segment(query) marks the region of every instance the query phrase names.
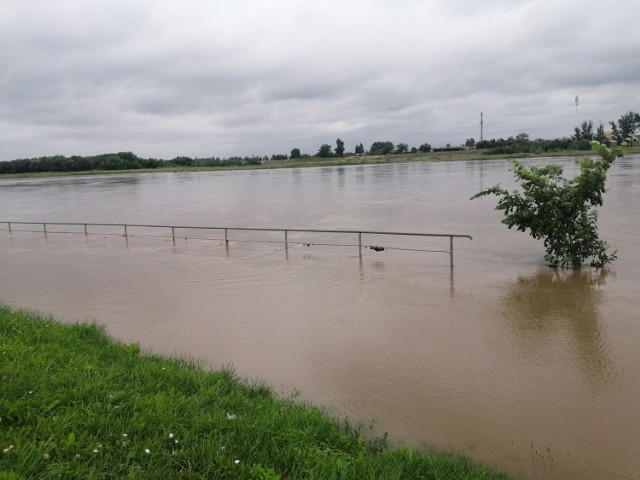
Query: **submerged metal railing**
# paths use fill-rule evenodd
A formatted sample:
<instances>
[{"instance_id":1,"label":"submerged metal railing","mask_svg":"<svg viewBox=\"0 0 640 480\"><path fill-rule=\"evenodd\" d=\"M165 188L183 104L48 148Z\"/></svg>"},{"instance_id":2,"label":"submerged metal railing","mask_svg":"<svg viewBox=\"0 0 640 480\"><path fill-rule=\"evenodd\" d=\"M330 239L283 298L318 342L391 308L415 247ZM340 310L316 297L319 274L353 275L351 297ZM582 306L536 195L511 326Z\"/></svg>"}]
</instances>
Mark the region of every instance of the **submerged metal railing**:
<instances>
[{"instance_id":1,"label":"submerged metal railing","mask_svg":"<svg viewBox=\"0 0 640 480\"><path fill-rule=\"evenodd\" d=\"M346 230L307 229L291 228L229 227L195 226L175 225L157 225L122 223L95 223L73 222L35 222L13 221L0 221L0 224L7 224L9 233L12 233L12 225L31 225L42 226L42 231L45 236L49 233L77 233L75 232L47 232L47 226L72 226L83 227L85 235L90 235L88 227L116 227L123 228L123 235L126 239L131 235L128 228L170 229L172 240L175 246L176 230L211 230L224 232L224 241L227 246L231 240L228 232L240 231L257 232L277 232L284 233L284 244L285 250L289 249L289 233L313 233L357 235L358 244L324 244L303 242L302 244L307 246L316 245L357 246L360 259L363 247L378 251L389 249L420 251L439 253L448 253L450 257L450 264L453 268L453 238L464 238L473 239L470 235L462 234L440 233L396 232L384 231ZM363 235L382 236L429 237L440 237L449 238L449 250L433 250L387 247L381 247L370 245L363 245L362 240Z\"/></svg>"}]
</instances>

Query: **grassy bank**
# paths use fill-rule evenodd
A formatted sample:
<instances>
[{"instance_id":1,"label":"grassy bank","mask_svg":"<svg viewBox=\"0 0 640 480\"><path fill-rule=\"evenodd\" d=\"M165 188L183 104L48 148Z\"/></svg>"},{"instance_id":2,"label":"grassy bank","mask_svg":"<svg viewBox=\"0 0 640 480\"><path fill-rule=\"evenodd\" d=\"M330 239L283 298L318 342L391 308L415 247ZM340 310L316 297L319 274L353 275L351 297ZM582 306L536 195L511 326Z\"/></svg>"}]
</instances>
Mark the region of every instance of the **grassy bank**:
<instances>
[{"instance_id":1,"label":"grassy bank","mask_svg":"<svg viewBox=\"0 0 640 480\"><path fill-rule=\"evenodd\" d=\"M66 176L135 173L189 172L206 171L244 170L333 166L366 165L417 162L485 160L548 157L561 157L572 156L579 157L593 155L591 151L567 151L549 152L538 154L519 154L487 155L481 150L468 150L407 154L398 154L379 156L359 156L324 158L314 157L291 160L281 160L267 161L260 165L213 167L172 167L152 169L110 170L96 170L73 172L51 172L12 174L0 174L0 180L12 178ZM635 154L640 153L640 147L627 148L627 154Z\"/></svg>"},{"instance_id":2,"label":"grassy bank","mask_svg":"<svg viewBox=\"0 0 640 480\"><path fill-rule=\"evenodd\" d=\"M41 478L140 479L503 479L507 477L473 465L466 458L439 453L419 453L402 448L390 449L383 438L365 439L359 430L314 407L276 398L268 387L243 381L228 371L207 371L189 360L165 358L141 352L136 344L127 345L113 341L96 325L62 325L53 321L0 306L0 480Z\"/></svg>"}]
</instances>

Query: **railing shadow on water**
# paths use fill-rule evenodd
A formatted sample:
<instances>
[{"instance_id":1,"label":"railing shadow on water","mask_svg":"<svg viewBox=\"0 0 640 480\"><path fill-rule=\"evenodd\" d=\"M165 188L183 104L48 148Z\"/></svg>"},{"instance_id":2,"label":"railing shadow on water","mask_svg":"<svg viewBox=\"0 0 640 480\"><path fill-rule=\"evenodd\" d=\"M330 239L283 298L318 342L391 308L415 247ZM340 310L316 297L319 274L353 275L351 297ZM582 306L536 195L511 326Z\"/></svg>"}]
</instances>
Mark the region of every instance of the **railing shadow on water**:
<instances>
[{"instance_id":1,"label":"railing shadow on water","mask_svg":"<svg viewBox=\"0 0 640 480\"><path fill-rule=\"evenodd\" d=\"M160 234L151 236L171 238L174 245L178 234L183 232L210 231L219 232L225 236L218 240L224 242L228 252L230 242L248 242L240 238L232 238L232 234L252 232L265 232L273 234L277 233L283 235L280 240L272 240L252 241L260 243L279 243L283 245L287 254L290 245L350 247L357 247L359 258L362 258L363 249L370 249L374 251L395 250L437 253L445 253L449 255L451 268L453 268L454 238L463 238L472 239L471 235L461 234L382 231L362 230L312 229L290 228L232 227L202 226L166 225L118 223L57 222L0 221L0 224L7 225L9 234L15 231L40 231L45 236L54 233L82 233L87 236L94 234L112 234L122 235L127 242L132 233L132 229L140 229L171 232L169 236ZM363 242L363 237L386 237L449 238L449 249L412 248L399 246L391 247L385 247L373 244L367 244ZM295 241L289 238L291 234L330 234L355 239L337 242L317 241ZM81 228L81 231L59 230L64 227ZM112 231L104 233L104 229L120 229L116 234ZM194 236L180 235L185 238L199 238ZM38 230L28 229L36 226Z\"/></svg>"}]
</instances>

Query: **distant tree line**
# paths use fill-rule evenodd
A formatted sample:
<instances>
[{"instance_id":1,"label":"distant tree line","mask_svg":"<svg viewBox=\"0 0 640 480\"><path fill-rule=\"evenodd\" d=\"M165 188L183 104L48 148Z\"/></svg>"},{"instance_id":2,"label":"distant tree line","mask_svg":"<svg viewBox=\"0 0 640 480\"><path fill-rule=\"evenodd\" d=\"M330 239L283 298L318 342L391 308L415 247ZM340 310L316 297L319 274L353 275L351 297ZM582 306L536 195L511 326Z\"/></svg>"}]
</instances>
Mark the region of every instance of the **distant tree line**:
<instances>
[{"instance_id":1,"label":"distant tree line","mask_svg":"<svg viewBox=\"0 0 640 480\"><path fill-rule=\"evenodd\" d=\"M93 156L74 156L68 157L60 155L0 162L0 174L34 173L43 172L70 172L100 170L112 171L117 170L150 169L181 167L215 167L260 165L264 159L260 157L233 157L222 159L216 157L206 158L194 158L182 156L169 160L162 160L150 158L141 158L131 152L121 152L112 154L104 154Z\"/></svg>"},{"instance_id":2,"label":"distant tree line","mask_svg":"<svg viewBox=\"0 0 640 480\"><path fill-rule=\"evenodd\" d=\"M621 146L629 137L633 137L640 129L640 114L630 111L621 116L617 122L610 120L611 132L605 132L605 126L601 121L595 129L592 121L584 121L575 128L572 136L550 140L540 139L530 140L526 133L522 133L514 137L486 140L477 142L472 138L466 141L465 146L473 146L477 149L483 149L485 154L510 154L525 153L530 154L570 150L590 150L593 139L609 147L613 141Z\"/></svg>"},{"instance_id":3,"label":"distant tree line","mask_svg":"<svg viewBox=\"0 0 640 480\"><path fill-rule=\"evenodd\" d=\"M526 133L522 133L514 137L485 140L479 141L475 143L475 148L488 155L499 154L517 154L519 153L532 154L570 150L590 150L591 146L590 141L585 139L562 138L549 140L543 139L538 139L530 140Z\"/></svg>"},{"instance_id":4,"label":"distant tree line","mask_svg":"<svg viewBox=\"0 0 640 480\"><path fill-rule=\"evenodd\" d=\"M224 167L258 165L268 161L278 161L311 158L311 155L301 153L300 148L293 148L289 154L275 154L268 156L235 157L223 158L214 157L204 158L195 158L180 156L170 160L162 160L151 158L141 158L131 152L123 152L89 156L75 156L67 157L60 155L8 161L0 161L0 174L34 173L41 172L70 172L100 170L110 171L117 170L152 169L182 167ZM459 150L465 148L473 148L481 150L487 154L531 154L570 150L590 150L592 139L609 146L613 140L620 145L640 130L640 113L629 111L620 117L617 122L610 121L611 131L606 133L602 122L594 129L593 121L585 121L579 126L575 128L572 136L549 140L539 138L532 141L526 133L520 133L514 137L477 141L472 138L466 139L464 146L440 148L435 150ZM410 147L405 143L394 144L390 141L374 141L367 151L362 143L355 145L354 152L347 152L344 141L338 138L334 149L330 144L322 144L314 156L321 158L370 155L372 156L432 152L432 146L426 142L417 147Z\"/></svg>"},{"instance_id":5,"label":"distant tree line","mask_svg":"<svg viewBox=\"0 0 640 480\"><path fill-rule=\"evenodd\" d=\"M365 150L364 144L360 143L355 146L354 152L345 152L344 142L339 137L336 141L335 151L330 144L322 144L315 156L322 158L327 158L348 156L357 155L370 155L372 156L394 154L419 153L426 153L431 151L431 145L427 143L422 144L419 148L414 147L410 148L407 143L400 143L396 145L392 142L388 141L379 141L373 142L369 150ZM291 158L293 158L293 149Z\"/></svg>"},{"instance_id":6,"label":"distant tree line","mask_svg":"<svg viewBox=\"0 0 640 480\"><path fill-rule=\"evenodd\" d=\"M602 121L594 131L593 121L585 121L579 126L575 128L573 136L554 139L530 139L528 134L522 132L514 137L477 141L473 138L466 139L464 146L453 147L448 143L445 148L434 149L439 151L448 150L460 150L466 148L473 148L481 150L487 155L500 154L533 154L571 150L591 150L591 141L595 140L609 147L613 141L620 145L640 130L640 114L629 110L616 121L610 121L611 131L605 133L605 127ZM417 147L410 147L405 143L395 144L389 141L375 141L366 152L362 143L355 146L355 155L382 155L416 153L427 153L433 150L429 143L425 143ZM322 144L315 156L321 158L340 157L354 154L345 152L344 142L338 137L334 152L330 144ZM294 158L293 151L290 158ZM296 149L299 157L299 149Z\"/></svg>"}]
</instances>

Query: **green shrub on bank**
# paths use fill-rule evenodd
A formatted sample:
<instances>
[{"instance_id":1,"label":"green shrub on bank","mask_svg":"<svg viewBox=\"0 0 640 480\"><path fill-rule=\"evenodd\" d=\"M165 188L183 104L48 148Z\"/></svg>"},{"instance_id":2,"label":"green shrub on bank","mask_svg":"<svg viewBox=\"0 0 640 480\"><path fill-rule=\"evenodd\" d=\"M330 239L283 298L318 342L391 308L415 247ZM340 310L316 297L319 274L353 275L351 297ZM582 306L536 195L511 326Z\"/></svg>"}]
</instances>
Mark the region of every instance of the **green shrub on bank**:
<instances>
[{"instance_id":1,"label":"green shrub on bank","mask_svg":"<svg viewBox=\"0 0 640 480\"><path fill-rule=\"evenodd\" d=\"M421 479L502 479L507 477L475 466L462 457L436 453L419 453L406 449L389 449L384 439L365 439L359 429L335 420L319 409L292 401L276 399L268 387L237 379L230 370L206 371L190 360L166 358L141 352L137 344L128 345L112 341L97 325L65 325L0 306L0 480L41 478L222 479Z\"/></svg>"}]
</instances>

